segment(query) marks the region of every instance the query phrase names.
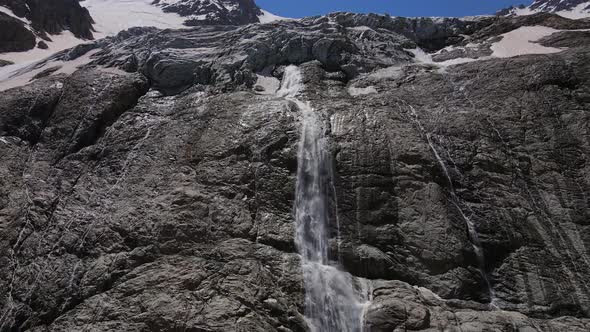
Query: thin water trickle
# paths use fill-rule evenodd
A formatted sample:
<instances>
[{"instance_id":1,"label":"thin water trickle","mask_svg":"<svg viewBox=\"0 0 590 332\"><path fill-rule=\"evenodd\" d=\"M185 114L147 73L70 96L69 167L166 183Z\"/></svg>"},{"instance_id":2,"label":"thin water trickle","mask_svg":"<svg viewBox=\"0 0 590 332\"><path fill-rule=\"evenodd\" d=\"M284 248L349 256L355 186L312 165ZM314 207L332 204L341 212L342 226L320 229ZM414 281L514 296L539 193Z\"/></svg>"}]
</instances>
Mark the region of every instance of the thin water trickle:
<instances>
[{"instance_id":1,"label":"thin water trickle","mask_svg":"<svg viewBox=\"0 0 590 332\"><path fill-rule=\"evenodd\" d=\"M414 108L410 104L409 107L413 120L425 137L429 146L435 157L438 163L441 167L445 176L449 186L450 200L459 212L467 227L469 236L478 264L478 268L484 282L485 282L490 299L490 304L495 308L495 293L485 268L485 258L479 235L473 222L470 217L466 215L460 204L460 200L456 193L453 182L445 162L440 155L433 142L430 133L425 130Z\"/></svg>"},{"instance_id":2,"label":"thin water trickle","mask_svg":"<svg viewBox=\"0 0 590 332\"><path fill-rule=\"evenodd\" d=\"M295 208L295 219L296 227L295 242L302 259L302 266L305 289L305 315L312 332L362 332L363 315L367 300L363 297L367 287L355 286L355 281L352 275L341 270L328 259L328 222L330 215L328 198L334 189L331 160L327 148L327 142L321 121L309 104L302 101L297 97L302 87L302 76L297 66L290 66L285 69L283 81L277 94L296 104L301 112L302 124L298 153L298 163Z\"/></svg>"}]
</instances>

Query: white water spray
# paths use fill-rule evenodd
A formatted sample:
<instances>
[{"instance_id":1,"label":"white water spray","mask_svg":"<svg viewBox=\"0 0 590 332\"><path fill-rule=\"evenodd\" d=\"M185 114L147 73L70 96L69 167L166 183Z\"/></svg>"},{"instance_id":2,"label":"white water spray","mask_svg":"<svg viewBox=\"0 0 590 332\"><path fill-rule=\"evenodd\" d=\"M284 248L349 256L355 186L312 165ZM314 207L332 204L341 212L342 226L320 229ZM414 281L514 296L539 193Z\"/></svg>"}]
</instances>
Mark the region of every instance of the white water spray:
<instances>
[{"instance_id":1,"label":"white water spray","mask_svg":"<svg viewBox=\"0 0 590 332\"><path fill-rule=\"evenodd\" d=\"M305 315L312 331L317 332L361 332L364 309L367 303L355 288L353 278L350 274L340 270L328 260L328 246L329 194L332 189L332 166L321 121L309 104L296 98L302 87L302 76L297 66L290 66L285 69L284 77L278 95L283 97L296 104L302 113L302 126L298 154L298 164L295 207L295 217L296 227L295 242L302 259L302 267L306 294L305 301Z\"/></svg>"}]
</instances>

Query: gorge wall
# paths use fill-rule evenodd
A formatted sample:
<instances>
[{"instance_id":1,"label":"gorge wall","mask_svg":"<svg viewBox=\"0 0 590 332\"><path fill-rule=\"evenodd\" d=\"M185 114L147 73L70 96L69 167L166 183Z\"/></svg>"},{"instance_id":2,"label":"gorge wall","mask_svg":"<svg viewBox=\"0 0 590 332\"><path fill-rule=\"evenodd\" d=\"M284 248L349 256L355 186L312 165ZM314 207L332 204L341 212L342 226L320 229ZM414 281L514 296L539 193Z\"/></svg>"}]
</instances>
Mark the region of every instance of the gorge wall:
<instances>
[{"instance_id":1,"label":"gorge wall","mask_svg":"<svg viewBox=\"0 0 590 332\"><path fill-rule=\"evenodd\" d=\"M586 331L590 330L589 187L590 124L590 22L542 14L529 17L431 20L414 20L339 13L324 17L241 27L205 26L182 30L135 29L60 53L30 68L32 83L0 92L0 331L309 331L304 315L305 291L301 261L295 243L294 207L302 108L277 92L287 64L299 66L303 87L297 98L311 105L328 138L334 188L328 196L328 256L367 288L370 302L363 315L365 331ZM539 42L547 47L564 47L553 53L504 58L489 56L503 34L530 25L557 29ZM450 45L441 61L421 59L418 46L435 51ZM62 72L69 62L83 60L76 72ZM471 222L480 242L475 246L467 221ZM480 262L476 249L481 248L485 263Z\"/></svg>"}]
</instances>

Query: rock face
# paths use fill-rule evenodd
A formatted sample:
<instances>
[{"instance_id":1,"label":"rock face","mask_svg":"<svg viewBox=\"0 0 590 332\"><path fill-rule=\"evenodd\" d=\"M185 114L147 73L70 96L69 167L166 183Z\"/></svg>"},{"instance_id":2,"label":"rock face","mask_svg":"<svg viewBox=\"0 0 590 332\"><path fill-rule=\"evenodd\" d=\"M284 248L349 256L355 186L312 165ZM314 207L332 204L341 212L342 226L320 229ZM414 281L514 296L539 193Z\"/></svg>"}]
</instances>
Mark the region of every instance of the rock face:
<instances>
[{"instance_id":1,"label":"rock face","mask_svg":"<svg viewBox=\"0 0 590 332\"><path fill-rule=\"evenodd\" d=\"M274 93L286 64L297 64L303 73L305 88L299 99L310 102L324 127L333 161L333 194L330 198L330 255L366 286L370 299L363 320L368 331L586 331L590 330L589 179L590 50L585 31L564 31L541 40L547 46L570 47L558 53L483 60L449 67L417 63L409 50L420 46L433 48L487 41L509 30L531 24L551 24L558 29L587 29L586 23L551 16L465 20L404 19L340 13L325 17L242 27L202 26L186 30L131 29L114 37L57 54L51 61L77 61L88 55L92 61L69 76L56 72L0 94L0 331L308 331L303 313L302 271L293 241L293 208L301 109ZM482 271L467 224L474 224L485 259Z\"/></svg>"},{"instance_id":2,"label":"rock face","mask_svg":"<svg viewBox=\"0 0 590 332\"><path fill-rule=\"evenodd\" d=\"M15 15L22 18L25 18L31 22L31 26L34 31L42 35L47 34L53 35L58 34L65 30L69 30L77 37L85 39L92 39L92 19L87 10L80 5L78 0L0 0L0 5L12 10Z\"/></svg>"},{"instance_id":3,"label":"rock face","mask_svg":"<svg viewBox=\"0 0 590 332\"><path fill-rule=\"evenodd\" d=\"M259 18L262 14L261 9L255 4L254 0L155 0L153 4L162 7L165 12L173 12L187 18L185 24L189 26L194 26L210 24L235 25L241 25L259 22Z\"/></svg>"},{"instance_id":4,"label":"rock face","mask_svg":"<svg viewBox=\"0 0 590 332\"><path fill-rule=\"evenodd\" d=\"M92 30L92 19L86 9L80 6L77 0L0 0L0 6L12 11L14 18L0 11L0 53L9 52L20 52L32 49L37 45L37 38L51 41L51 35L59 34L67 29L80 39L93 39ZM48 47L44 42L40 41L39 48Z\"/></svg>"},{"instance_id":5,"label":"rock face","mask_svg":"<svg viewBox=\"0 0 590 332\"><path fill-rule=\"evenodd\" d=\"M266 21L279 18L263 11L251 0L158 0L154 1L136 0L118 1L88 0L80 2L76 0L0 0L0 37L0 53L27 51L37 46L41 49L50 49L54 52L83 43L98 37L111 36L129 27L140 26L151 26L176 29L187 26L212 25L243 25L260 22L260 16ZM38 60L49 56L52 52L38 52ZM70 31L76 38L66 35L53 37L64 31ZM19 60L11 56L8 60Z\"/></svg>"},{"instance_id":6,"label":"rock face","mask_svg":"<svg viewBox=\"0 0 590 332\"><path fill-rule=\"evenodd\" d=\"M7 52L14 52L25 51L33 48L36 44L36 39L34 34L30 30L26 28L23 22L6 14L0 12L0 53Z\"/></svg>"},{"instance_id":7,"label":"rock face","mask_svg":"<svg viewBox=\"0 0 590 332\"><path fill-rule=\"evenodd\" d=\"M590 1L584 0L535 0L529 7L530 9L535 10L541 10L549 12L553 12L566 11L572 10L581 5L585 9L590 9Z\"/></svg>"},{"instance_id":8,"label":"rock face","mask_svg":"<svg viewBox=\"0 0 590 332\"><path fill-rule=\"evenodd\" d=\"M521 5L515 8L514 6L500 10L497 14L501 16L512 15L528 15L541 12L554 13L570 18L579 19L579 18L590 17L590 1L586 0L535 0L530 6Z\"/></svg>"}]
</instances>

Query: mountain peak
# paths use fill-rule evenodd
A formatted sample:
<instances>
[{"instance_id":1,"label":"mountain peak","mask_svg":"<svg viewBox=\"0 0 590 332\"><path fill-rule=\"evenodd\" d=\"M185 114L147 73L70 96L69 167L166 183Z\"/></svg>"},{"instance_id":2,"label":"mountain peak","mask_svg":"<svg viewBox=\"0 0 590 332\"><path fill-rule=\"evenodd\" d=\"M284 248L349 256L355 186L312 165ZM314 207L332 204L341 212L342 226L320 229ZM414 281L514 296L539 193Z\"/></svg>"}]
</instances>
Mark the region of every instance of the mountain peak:
<instances>
[{"instance_id":1,"label":"mountain peak","mask_svg":"<svg viewBox=\"0 0 590 332\"><path fill-rule=\"evenodd\" d=\"M590 8L590 1L584 0L535 0L533 4L529 6L530 9L551 12L571 11L581 7L582 9L586 9Z\"/></svg>"},{"instance_id":2,"label":"mountain peak","mask_svg":"<svg viewBox=\"0 0 590 332\"><path fill-rule=\"evenodd\" d=\"M545 12L554 13L561 16L572 19L578 19L588 17L590 17L590 1L586 0L536 0L529 6L522 5L517 7L512 7L501 10L497 14L501 16L511 16L515 15L517 16L534 14L540 12Z\"/></svg>"}]
</instances>

